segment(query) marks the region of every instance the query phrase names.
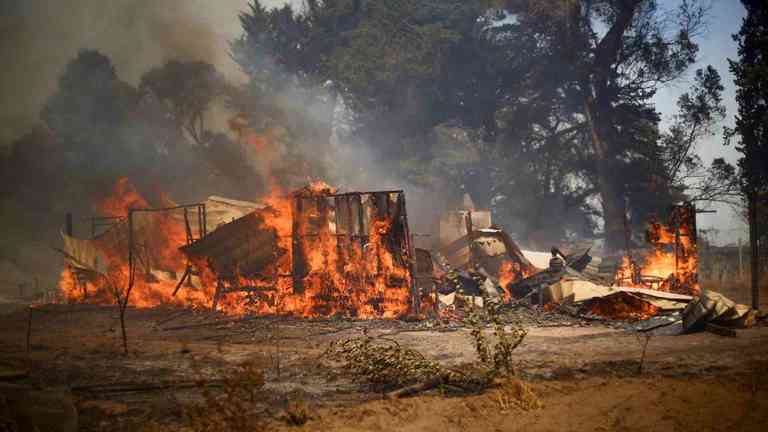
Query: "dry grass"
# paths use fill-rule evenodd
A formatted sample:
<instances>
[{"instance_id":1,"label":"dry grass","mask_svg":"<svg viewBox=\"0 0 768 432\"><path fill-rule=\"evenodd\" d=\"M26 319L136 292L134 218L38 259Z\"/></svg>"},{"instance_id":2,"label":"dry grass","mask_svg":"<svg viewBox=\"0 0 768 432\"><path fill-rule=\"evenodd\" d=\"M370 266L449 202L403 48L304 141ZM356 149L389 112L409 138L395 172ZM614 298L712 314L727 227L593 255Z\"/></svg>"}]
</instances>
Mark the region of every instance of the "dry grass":
<instances>
[{"instance_id":1,"label":"dry grass","mask_svg":"<svg viewBox=\"0 0 768 432\"><path fill-rule=\"evenodd\" d=\"M528 384L515 377L511 377L502 381L494 394L495 398L499 405L500 410L504 412L516 407L526 411L543 408L543 404Z\"/></svg>"}]
</instances>

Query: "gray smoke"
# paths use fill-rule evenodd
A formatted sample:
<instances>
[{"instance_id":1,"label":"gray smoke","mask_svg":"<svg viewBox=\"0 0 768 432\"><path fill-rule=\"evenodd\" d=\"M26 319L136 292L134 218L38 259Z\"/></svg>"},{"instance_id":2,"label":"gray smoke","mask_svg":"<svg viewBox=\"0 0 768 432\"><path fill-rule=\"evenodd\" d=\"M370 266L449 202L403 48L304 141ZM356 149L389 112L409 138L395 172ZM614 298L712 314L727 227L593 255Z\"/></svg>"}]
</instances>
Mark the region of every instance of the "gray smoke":
<instances>
[{"instance_id":1,"label":"gray smoke","mask_svg":"<svg viewBox=\"0 0 768 432\"><path fill-rule=\"evenodd\" d=\"M5 145L25 132L37 121L41 106L56 87L58 78L66 63L83 48L100 50L111 58L121 79L135 85L145 71L170 59L207 61L213 64L231 81L240 82L244 77L229 56L229 41L239 35L241 31L237 15L248 7L249 0L71 0L63 1L41 0L0 0L0 57L3 63L3 72L0 76L0 146ZM263 4L273 6L283 4L286 0L265 0Z\"/></svg>"},{"instance_id":2,"label":"gray smoke","mask_svg":"<svg viewBox=\"0 0 768 432\"><path fill-rule=\"evenodd\" d=\"M230 82L241 83L246 79L229 56L229 41L239 36L241 32L238 13L247 8L249 0L27 0L0 0L0 55L3 70L0 76L0 152L7 151L12 142L39 124L39 113L46 100L55 90L64 67L82 49L95 49L110 57L121 80L136 85L144 72L169 60L202 60L213 64ZM41 289L55 284L57 271L60 267L58 255L51 250L50 245L57 244L56 231L63 218L52 209L22 209L28 213L11 219L33 218L38 221L37 230L45 233L32 238L17 226L11 228L20 235L5 236L0 247L0 271L7 276L0 281L0 292L14 294L17 282L28 282L38 274L41 278ZM275 6L283 4L284 0L261 0L264 5ZM225 119L226 113L213 112L213 116ZM16 214L23 210L10 206Z\"/></svg>"}]
</instances>

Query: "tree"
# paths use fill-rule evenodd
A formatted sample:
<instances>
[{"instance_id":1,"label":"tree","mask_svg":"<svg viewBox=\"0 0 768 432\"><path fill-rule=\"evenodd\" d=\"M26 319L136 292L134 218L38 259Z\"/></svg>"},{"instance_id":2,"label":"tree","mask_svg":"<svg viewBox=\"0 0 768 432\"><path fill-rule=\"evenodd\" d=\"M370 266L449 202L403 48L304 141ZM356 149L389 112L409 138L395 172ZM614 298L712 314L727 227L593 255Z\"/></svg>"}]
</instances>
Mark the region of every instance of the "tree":
<instances>
[{"instance_id":1,"label":"tree","mask_svg":"<svg viewBox=\"0 0 768 432\"><path fill-rule=\"evenodd\" d=\"M738 134L740 142L736 148L743 155L739 161L741 187L748 205L749 232L751 252L751 267L753 307L759 308L759 241L761 237L759 208L768 200L768 84L768 43L768 5L759 0L742 0L747 12L740 31L734 38L739 44L739 61L729 60L731 71L736 76L738 110L738 114L734 131L727 131L727 136Z\"/></svg>"},{"instance_id":2,"label":"tree","mask_svg":"<svg viewBox=\"0 0 768 432\"><path fill-rule=\"evenodd\" d=\"M571 100L567 103L580 105L585 121L588 149L593 161L593 180L599 191L607 247L614 250L620 249L624 242L624 224L627 210L634 204L628 200L625 164L638 162L637 155L651 155L645 147L654 140L659 119L650 101L659 87L680 77L695 60L698 47L692 40L700 30L705 10L693 1L683 1L677 15L679 27L670 31L656 0L579 0L534 2L523 0L512 0L506 3L509 9L525 17L531 28L542 34L541 39L549 47L547 55L563 61L558 71L561 77L561 89Z\"/></svg>"},{"instance_id":3,"label":"tree","mask_svg":"<svg viewBox=\"0 0 768 432\"><path fill-rule=\"evenodd\" d=\"M337 0L322 2L310 1L301 12L288 7L269 10L256 1L241 17L245 35L232 46L237 59L261 90L278 88L290 81L331 87L353 114L352 140L372 147L379 160L416 181L468 188L473 183L487 191L477 203L484 208L499 205L499 217L516 223L521 235L538 230L590 234L596 217L603 217L608 249L622 249L627 216L633 225L644 223L646 217L682 197L686 185L678 169L669 169L679 162L696 162L691 150L718 118L680 117L679 129L663 133L652 99L658 88L681 77L695 61L698 48L693 40L701 30L705 9L695 1L683 1L675 17L680 24L673 26L655 0L597 0L417 1L373 2ZM441 128L459 130L473 138L455 152L463 157L445 159L440 146ZM698 184L707 192L696 192L699 197L713 197L713 184ZM701 78L717 88L715 78L706 68ZM726 176L727 166L718 162L713 169ZM689 111L700 101L690 94ZM711 99L704 98L709 107L717 108ZM598 208L593 205L595 195L600 198Z\"/></svg>"},{"instance_id":4,"label":"tree","mask_svg":"<svg viewBox=\"0 0 768 432\"><path fill-rule=\"evenodd\" d=\"M82 168L87 166L89 170L107 169L113 162L118 163L124 156L124 142L116 138L120 129L126 122L139 99L136 90L119 80L110 59L98 51L90 50L81 50L75 58L69 62L60 78L57 90L47 101L41 112L41 117L70 158L69 162Z\"/></svg>"},{"instance_id":5,"label":"tree","mask_svg":"<svg viewBox=\"0 0 768 432\"><path fill-rule=\"evenodd\" d=\"M453 0L448 2L403 0L380 2L334 0L321 2L309 1L303 10L295 11L290 6L268 10L258 1L252 2L248 12L241 14L244 36L233 44L234 57L251 79L254 97L279 90L289 83L319 86L329 85L331 107L337 96L341 96L346 106L355 113L354 136L369 145L388 162L397 161L428 152L432 128L451 119L469 120L473 127L482 123L491 134L495 127L496 103L484 96L494 97L498 76L483 76L475 73L484 70L490 73L493 69L486 48L490 45L484 32L490 17L486 16L486 2Z\"/></svg>"},{"instance_id":6,"label":"tree","mask_svg":"<svg viewBox=\"0 0 768 432\"><path fill-rule=\"evenodd\" d=\"M662 135L659 143L661 154L660 159L667 182L672 188L685 193L687 200L709 202L718 201L731 204L738 200L739 194L735 169L722 158L715 158L709 167L705 166L702 160L694 151L701 140L715 135L715 127L725 118L725 107L722 103L722 94L723 88L719 74L712 66L697 70L691 90L681 95L678 101L679 112L674 118L674 122L667 132Z\"/></svg>"},{"instance_id":7,"label":"tree","mask_svg":"<svg viewBox=\"0 0 768 432\"><path fill-rule=\"evenodd\" d=\"M198 145L202 145L205 131L204 116L214 99L224 95L227 89L225 81L218 73L213 65L205 62L196 61L186 62L171 60L162 66L151 69L142 76L139 88L144 94L150 94L164 104L170 112L179 132L186 131L189 135Z\"/></svg>"}]
</instances>

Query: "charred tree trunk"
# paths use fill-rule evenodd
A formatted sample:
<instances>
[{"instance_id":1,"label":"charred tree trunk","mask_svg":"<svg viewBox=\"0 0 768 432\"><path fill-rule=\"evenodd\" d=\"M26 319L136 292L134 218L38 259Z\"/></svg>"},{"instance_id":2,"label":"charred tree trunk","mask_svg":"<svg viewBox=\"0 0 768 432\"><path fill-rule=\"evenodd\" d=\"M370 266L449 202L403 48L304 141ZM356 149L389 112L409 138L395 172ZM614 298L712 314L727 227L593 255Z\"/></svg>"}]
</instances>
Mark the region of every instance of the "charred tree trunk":
<instances>
[{"instance_id":1,"label":"charred tree trunk","mask_svg":"<svg viewBox=\"0 0 768 432\"><path fill-rule=\"evenodd\" d=\"M592 97L587 96L584 103L584 111L590 130L590 135L595 159L598 188L601 197L604 223L604 233L607 251L617 251L623 249L624 229L626 214L623 196L612 175L611 162L607 142L602 138L606 135L601 132L606 129L600 127L600 115L596 110L596 106Z\"/></svg>"}]
</instances>

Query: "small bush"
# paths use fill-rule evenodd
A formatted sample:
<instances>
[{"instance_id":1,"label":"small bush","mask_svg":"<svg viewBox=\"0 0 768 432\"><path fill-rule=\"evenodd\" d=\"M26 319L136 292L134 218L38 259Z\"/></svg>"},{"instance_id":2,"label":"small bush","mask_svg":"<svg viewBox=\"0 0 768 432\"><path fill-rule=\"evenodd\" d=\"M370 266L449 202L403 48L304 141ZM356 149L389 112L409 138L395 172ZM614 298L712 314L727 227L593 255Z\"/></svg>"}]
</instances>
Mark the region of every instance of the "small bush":
<instances>
[{"instance_id":1,"label":"small bush","mask_svg":"<svg viewBox=\"0 0 768 432\"><path fill-rule=\"evenodd\" d=\"M518 323L512 323L510 331L507 331L499 310L500 305L485 301L486 308L469 314L466 324L471 328L471 335L481 366L487 368L489 374L493 376L516 376L513 359L513 352L523 341L528 332ZM488 324L492 325L496 343L492 344L484 334L484 329Z\"/></svg>"},{"instance_id":2,"label":"small bush","mask_svg":"<svg viewBox=\"0 0 768 432\"><path fill-rule=\"evenodd\" d=\"M389 339L375 339L368 336L332 342L325 355L329 358L343 362L344 369L349 371L356 379L370 383L378 390L384 390L431 379L441 373L442 369L436 362L425 359L423 355L415 350L400 346L396 341Z\"/></svg>"}]
</instances>

